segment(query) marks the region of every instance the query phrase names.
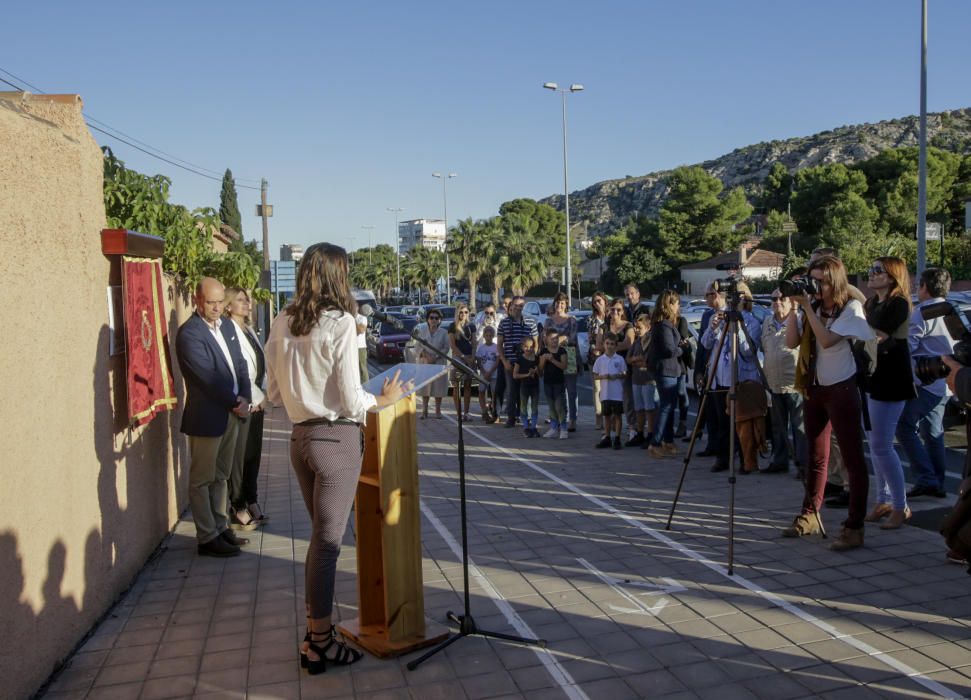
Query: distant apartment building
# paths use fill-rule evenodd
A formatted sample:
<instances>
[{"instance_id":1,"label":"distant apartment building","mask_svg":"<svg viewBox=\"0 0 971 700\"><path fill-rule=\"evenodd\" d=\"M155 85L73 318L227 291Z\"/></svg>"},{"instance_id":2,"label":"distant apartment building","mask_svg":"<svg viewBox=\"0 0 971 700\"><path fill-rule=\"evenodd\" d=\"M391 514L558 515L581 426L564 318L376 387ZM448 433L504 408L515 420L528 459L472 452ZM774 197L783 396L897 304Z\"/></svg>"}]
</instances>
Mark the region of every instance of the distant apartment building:
<instances>
[{"instance_id":1,"label":"distant apartment building","mask_svg":"<svg viewBox=\"0 0 971 700\"><path fill-rule=\"evenodd\" d=\"M446 230L445 221L438 219L417 219L400 222L398 231L399 239L399 253L403 255L408 253L411 249L420 246L431 249L444 250L446 238Z\"/></svg>"},{"instance_id":2,"label":"distant apartment building","mask_svg":"<svg viewBox=\"0 0 971 700\"><path fill-rule=\"evenodd\" d=\"M280 246L280 261L295 262L299 262L302 258L304 251L303 246L298 244L285 244Z\"/></svg>"}]
</instances>

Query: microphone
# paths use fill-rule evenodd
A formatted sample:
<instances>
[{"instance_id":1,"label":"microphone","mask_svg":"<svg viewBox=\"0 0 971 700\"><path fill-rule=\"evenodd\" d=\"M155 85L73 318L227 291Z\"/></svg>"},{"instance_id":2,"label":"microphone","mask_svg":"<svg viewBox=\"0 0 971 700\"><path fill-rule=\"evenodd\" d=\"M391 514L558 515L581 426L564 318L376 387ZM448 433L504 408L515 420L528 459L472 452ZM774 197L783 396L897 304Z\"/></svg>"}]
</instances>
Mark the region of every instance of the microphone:
<instances>
[{"instance_id":1,"label":"microphone","mask_svg":"<svg viewBox=\"0 0 971 700\"><path fill-rule=\"evenodd\" d=\"M371 317L383 323L388 323L394 328L400 330L404 329L404 325L400 319L377 310L368 304L363 304L359 309L360 313L367 317Z\"/></svg>"}]
</instances>

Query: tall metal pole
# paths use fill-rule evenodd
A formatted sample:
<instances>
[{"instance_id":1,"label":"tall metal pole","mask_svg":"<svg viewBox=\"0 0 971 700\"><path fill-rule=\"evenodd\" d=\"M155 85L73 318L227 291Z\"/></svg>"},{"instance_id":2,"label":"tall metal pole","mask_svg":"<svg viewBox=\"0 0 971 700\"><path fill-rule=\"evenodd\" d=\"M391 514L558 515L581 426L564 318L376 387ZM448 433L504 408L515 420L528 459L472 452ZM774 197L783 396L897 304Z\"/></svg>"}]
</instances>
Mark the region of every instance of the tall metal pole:
<instances>
[{"instance_id":1,"label":"tall metal pole","mask_svg":"<svg viewBox=\"0 0 971 700\"><path fill-rule=\"evenodd\" d=\"M917 274L919 278L926 266L927 179L927 107L926 103L927 91L927 0L922 0L921 19L921 60L920 93L919 144L918 200L917 249Z\"/></svg>"},{"instance_id":2,"label":"tall metal pole","mask_svg":"<svg viewBox=\"0 0 971 700\"><path fill-rule=\"evenodd\" d=\"M261 181L261 197L260 214L262 221L263 284L265 289L270 289L271 285L270 260L268 226L268 207L267 196L268 182L264 177ZM264 331L264 341L268 336L270 323L272 322L275 299L271 299L265 306L265 315L266 321Z\"/></svg>"},{"instance_id":3,"label":"tall metal pole","mask_svg":"<svg viewBox=\"0 0 971 700\"><path fill-rule=\"evenodd\" d=\"M443 202L445 230L445 251L446 273L446 303L451 303L450 284L450 267L448 247L448 228L447 205L447 180L457 176L457 173L448 173L444 171L441 173L432 173L433 177L441 178L443 186Z\"/></svg>"},{"instance_id":4,"label":"tall metal pole","mask_svg":"<svg viewBox=\"0 0 971 700\"><path fill-rule=\"evenodd\" d=\"M397 284L398 291L400 295L402 284L400 266L400 247L399 226L398 215L405 209L401 208L392 208L388 207L386 210L394 214L395 224L395 252L396 262Z\"/></svg>"},{"instance_id":5,"label":"tall metal pole","mask_svg":"<svg viewBox=\"0 0 971 700\"><path fill-rule=\"evenodd\" d=\"M373 263L372 250L372 231L375 227L372 225L362 225L361 228L368 230L368 239L369 265Z\"/></svg>"},{"instance_id":6,"label":"tall metal pole","mask_svg":"<svg viewBox=\"0 0 971 700\"><path fill-rule=\"evenodd\" d=\"M445 227L445 250L446 272L446 303L451 303L450 282L450 264L449 257L448 234L447 199L447 190L446 186L447 178L443 177L443 204Z\"/></svg>"},{"instance_id":7,"label":"tall metal pole","mask_svg":"<svg viewBox=\"0 0 971 700\"><path fill-rule=\"evenodd\" d=\"M572 305L572 280L571 247L570 217L569 202L568 171L567 130L567 108L566 103L567 91L562 89L562 117L563 139L564 183L566 229L566 270L567 306L568 312Z\"/></svg>"}]
</instances>

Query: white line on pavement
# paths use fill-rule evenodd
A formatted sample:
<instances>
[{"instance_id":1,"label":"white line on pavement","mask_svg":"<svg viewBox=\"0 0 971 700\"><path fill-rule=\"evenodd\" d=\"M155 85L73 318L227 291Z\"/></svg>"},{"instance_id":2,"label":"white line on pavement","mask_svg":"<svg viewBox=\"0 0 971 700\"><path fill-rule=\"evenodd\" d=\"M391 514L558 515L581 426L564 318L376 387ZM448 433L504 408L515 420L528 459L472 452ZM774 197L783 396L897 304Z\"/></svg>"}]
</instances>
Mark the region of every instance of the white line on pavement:
<instances>
[{"instance_id":1,"label":"white line on pavement","mask_svg":"<svg viewBox=\"0 0 971 700\"><path fill-rule=\"evenodd\" d=\"M921 674L914 668L854 637L843 634L833 626L738 574L730 575L724 567L651 527L640 520L619 510L602 499L585 491L482 435L475 428L465 428L468 432L483 442L502 452L511 456L541 475L612 514L656 540L718 573L728 580L741 586L788 612L813 625L834 639L845 643L871 657L877 659L940 697L957 700L963 697L941 684ZM454 423L450 415L445 417Z\"/></svg>"},{"instance_id":2,"label":"white line on pavement","mask_svg":"<svg viewBox=\"0 0 971 700\"><path fill-rule=\"evenodd\" d=\"M478 582L519 636L530 638L538 637L529 626L473 562L470 557L469 562L470 576ZM589 700L589 696L585 693L549 650L535 646L531 648L566 695L570 700ZM420 505L421 511L459 560L463 559L461 547L449 531L425 503L421 500Z\"/></svg>"}]
</instances>

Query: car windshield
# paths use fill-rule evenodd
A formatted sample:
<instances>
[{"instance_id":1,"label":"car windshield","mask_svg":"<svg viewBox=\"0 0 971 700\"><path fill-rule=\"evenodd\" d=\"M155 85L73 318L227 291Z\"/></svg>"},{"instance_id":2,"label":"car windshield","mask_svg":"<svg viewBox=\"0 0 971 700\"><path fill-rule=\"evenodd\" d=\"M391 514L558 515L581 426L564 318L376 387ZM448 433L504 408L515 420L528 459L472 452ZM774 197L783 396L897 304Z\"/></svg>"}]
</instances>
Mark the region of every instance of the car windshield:
<instances>
[{"instance_id":1,"label":"car windshield","mask_svg":"<svg viewBox=\"0 0 971 700\"><path fill-rule=\"evenodd\" d=\"M398 329L394 328L390 323L382 323L381 330L381 334L384 336L390 335L409 334L414 329L418 322L417 319L405 317L396 317L402 324L404 328Z\"/></svg>"}]
</instances>

